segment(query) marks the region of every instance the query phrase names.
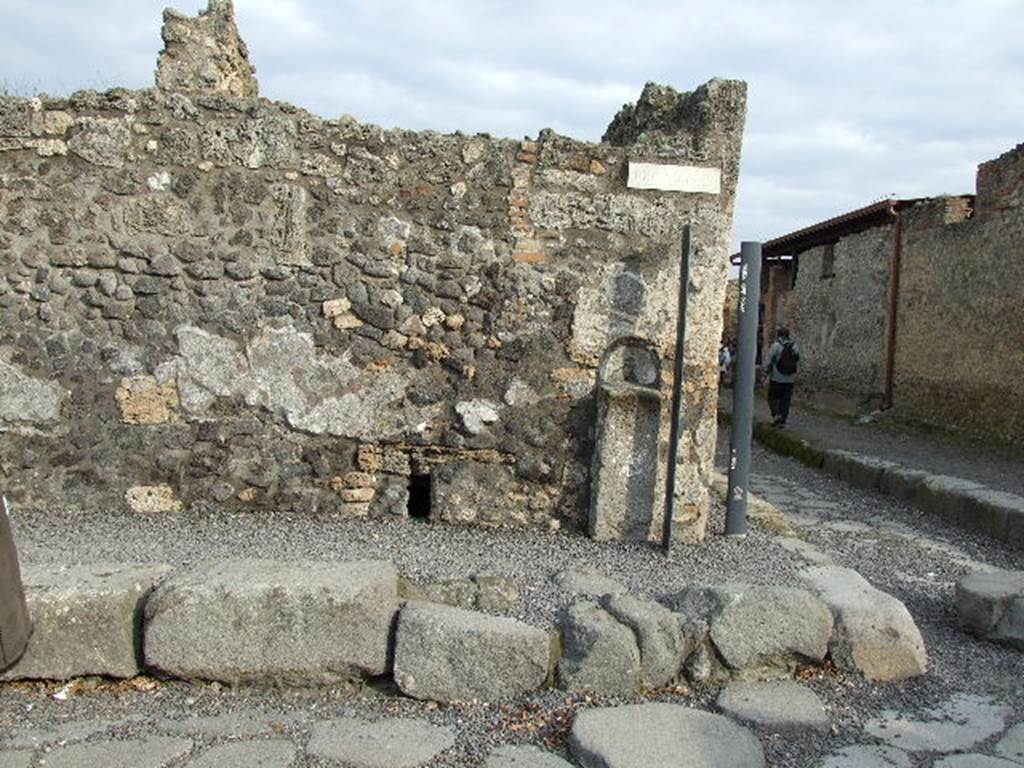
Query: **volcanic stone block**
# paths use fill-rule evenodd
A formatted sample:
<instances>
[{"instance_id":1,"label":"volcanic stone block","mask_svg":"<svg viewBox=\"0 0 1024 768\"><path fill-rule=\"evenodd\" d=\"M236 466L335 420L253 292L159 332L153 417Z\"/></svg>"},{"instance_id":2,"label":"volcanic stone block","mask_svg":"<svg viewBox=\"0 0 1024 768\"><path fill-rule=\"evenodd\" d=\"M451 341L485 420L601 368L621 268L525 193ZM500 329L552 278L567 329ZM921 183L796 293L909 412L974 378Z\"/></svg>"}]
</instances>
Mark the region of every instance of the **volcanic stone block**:
<instances>
[{"instance_id":1,"label":"volcanic stone block","mask_svg":"<svg viewBox=\"0 0 1024 768\"><path fill-rule=\"evenodd\" d=\"M558 670L559 687L565 690L588 690L605 695L632 694L641 689L642 669L640 653L633 631L597 605L588 601L580 601L570 606L559 618L559 628L562 634L563 651Z\"/></svg>"},{"instance_id":2,"label":"volcanic stone block","mask_svg":"<svg viewBox=\"0 0 1024 768\"><path fill-rule=\"evenodd\" d=\"M957 584L955 598L961 626L975 636L1024 650L1024 571L996 571L987 573L975 573L966 577Z\"/></svg>"},{"instance_id":3,"label":"volcanic stone block","mask_svg":"<svg viewBox=\"0 0 1024 768\"><path fill-rule=\"evenodd\" d=\"M495 700L535 689L543 684L549 669L550 645L547 633L518 621L429 602L411 601L401 611L398 622L394 663L394 679L403 692L416 698L443 701L453 701L473 699Z\"/></svg>"},{"instance_id":4,"label":"volcanic stone block","mask_svg":"<svg viewBox=\"0 0 1024 768\"><path fill-rule=\"evenodd\" d=\"M34 628L27 650L18 663L1 675L0 679L64 679L86 675L126 678L137 675L141 669L138 650L141 640L142 606L147 596L158 582L170 572L169 566L130 564L95 564L65 568L54 566L27 566L22 572L29 612Z\"/></svg>"},{"instance_id":5,"label":"volcanic stone block","mask_svg":"<svg viewBox=\"0 0 1024 768\"><path fill-rule=\"evenodd\" d=\"M734 583L715 586L690 586L669 600L670 607L691 619L704 619L709 623L711 640L725 664L732 670L746 676L773 676L790 673L800 664L825 659L833 627L833 618L827 606L810 592L800 589L749 585Z\"/></svg>"},{"instance_id":6,"label":"volcanic stone block","mask_svg":"<svg viewBox=\"0 0 1024 768\"><path fill-rule=\"evenodd\" d=\"M641 600L630 595L607 595L601 600L602 607L618 621L630 628L635 637L641 658L641 682L644 688L655 688L666 685L677 676L689 650L688 643L681 630L681 617L656 602Z\"/></svg>"},{"instance_id":7,"label":"volcanic stone block","mask_svg":"<svg viewBox=\"0 0 1024 768\"><path fill-rule=\"evenodd\" d=\"M835 566L820 566L806 569L800 574L829 607L835 618L835 631L830 646L833 659L840 667L859 671L868 679L879 681L897 680L925 674L927 658L923 639L911 615L904 605L894 597L875 588L854 570Z\"/></svg>"},{"instance_id":8,"label":"volcanic stone block","mask_svg":"<svg viewBox=\"0 0 1024 768\"><path fill-rule=\"evenodd\" d=\"M765 761L763 750L756 737L748 730L721 716L677 705L653 703L615 707L588 709L580 712L573 725L569 742L574 756L584 768L737 768L763 768Z\"/></svg>"},{"instance_id":9,"label":"volcanic stone block","mask_svg":"<svg viewBox=\"0 0 1024 768\"><path fill-rule=\"evenodd\" d=\"M274 680L296 683L331 683L362 675L378 675L386 672L391 628L398 609L397 574L393 565L382 561L330 562L304 561L238 560L199 567L171 578L153 593L146 607L145 664L153 670L176 677L232 682Z\"/></svg>"}]
</instances>

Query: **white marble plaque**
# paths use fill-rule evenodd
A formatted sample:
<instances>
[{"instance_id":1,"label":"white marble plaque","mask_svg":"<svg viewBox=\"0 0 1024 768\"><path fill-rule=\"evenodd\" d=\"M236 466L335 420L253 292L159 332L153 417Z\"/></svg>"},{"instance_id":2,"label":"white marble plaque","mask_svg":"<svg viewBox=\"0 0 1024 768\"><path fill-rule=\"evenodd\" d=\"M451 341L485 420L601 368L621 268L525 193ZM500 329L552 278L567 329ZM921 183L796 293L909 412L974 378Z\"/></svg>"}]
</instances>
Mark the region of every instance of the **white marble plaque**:
<instances>
[{"instance_id":1,"label":"white marble plaque","mask_svg":"<svg viewBox=\"0 0 1024 768\"><path fill-rule=\"evenodd\" d=\"M666 191L719 194L721 185L721 170L717 168L695 166L669 165L634 162L629 161L627 188Z\"/></svg>"}]
</instances>

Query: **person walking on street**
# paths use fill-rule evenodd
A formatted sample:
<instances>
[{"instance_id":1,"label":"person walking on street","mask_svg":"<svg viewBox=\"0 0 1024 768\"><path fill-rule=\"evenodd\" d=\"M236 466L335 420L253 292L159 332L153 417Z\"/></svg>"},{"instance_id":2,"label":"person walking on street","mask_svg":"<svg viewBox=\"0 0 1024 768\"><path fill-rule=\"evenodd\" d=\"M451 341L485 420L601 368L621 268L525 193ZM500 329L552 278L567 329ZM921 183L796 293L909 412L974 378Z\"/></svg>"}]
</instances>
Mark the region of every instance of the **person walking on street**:
<instances>
[{"instance_id":1,"label":"person walking on street","mask_svg":"<svg viewBox=\"0 0 1024 768\"><path fill-rule=\"evenodd\" d=\"M770 348L767 360L764 365L764 371L769 381L768 401L774 426L784 427L788 418L793 388L796 378L800 353L798 345L791 340L788 328L780 327L777 331L777 338Z\"/></svg>"}]
</instances>

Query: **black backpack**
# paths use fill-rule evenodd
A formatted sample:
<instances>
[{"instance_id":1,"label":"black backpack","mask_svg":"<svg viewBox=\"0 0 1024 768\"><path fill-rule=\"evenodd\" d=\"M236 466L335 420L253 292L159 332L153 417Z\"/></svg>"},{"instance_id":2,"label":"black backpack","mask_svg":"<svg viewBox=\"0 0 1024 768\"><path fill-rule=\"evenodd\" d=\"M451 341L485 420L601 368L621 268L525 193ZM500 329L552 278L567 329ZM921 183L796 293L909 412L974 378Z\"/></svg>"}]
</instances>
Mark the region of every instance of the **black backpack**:
<instances>
[{"instance_id":1,"label":"black backpack","mask_svg":"<svg viewBox=\"0 0 1024 768\"><path fill-rule=\"evenodd\" d=\"M777 372L783 375L792 375L796 373L799 356L792 343L787 342L783 344L780 352L775 363L775 368Z\"/></svg>"}]
</instances>

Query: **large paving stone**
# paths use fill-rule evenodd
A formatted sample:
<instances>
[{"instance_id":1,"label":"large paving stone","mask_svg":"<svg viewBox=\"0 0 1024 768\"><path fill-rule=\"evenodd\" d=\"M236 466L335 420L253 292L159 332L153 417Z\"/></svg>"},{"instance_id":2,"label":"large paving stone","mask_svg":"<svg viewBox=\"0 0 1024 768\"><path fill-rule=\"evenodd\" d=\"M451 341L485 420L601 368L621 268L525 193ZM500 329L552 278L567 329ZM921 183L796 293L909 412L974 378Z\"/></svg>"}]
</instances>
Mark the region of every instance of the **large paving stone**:
<instances>
[{"instance_id":1,"label":"large paving stone","mask_svg":"<svg viewBox=\"0 0 1024 768\"><path fill-rule=\"evenodd\" d=\"M596 604L588 601L578 601L561 613L558 622L562 638L562 655L558 665L558 686L564 690L589 690L600 694L611 695L636 693L641 687L642 671L640 652L633 631Z\"/></svg>"},{"instance_id":2,"label":"large paving stone","mask_svg":"<svg viewBox=\"0 0 1024 768\"><path fill-rule=\"evenodd\" d=\"M911 758L907 752L893 747L866 744L848 746L828 755L819 763L818 768L911 768Z\"/></svg>"},{"instance_id":3,"label":"large paving stone","mask_svg":"<svg viewBox=\"0 0 1024 768\"><path fill-rule=\"evenodd\" d=\"M187 739L155 736L147 738L128 740L107 739L100 741L53 748L46 756L46 768L165 768L192 750L193 742Z\"/></svg>"},{"instance_id":4,"label":"large paving stone","mask_svg":"<svg viewBox=\"0 0 1024 768\"><path fill-rule=\"evenodd\" d=\"M185 768L289 768L293 763L298 753L296 746L288 740L276 739L224 744L208 749L186 763Z\"/></svg>"},{"instance_id":5,"label":"large paving stone","mask_svg":"<svg viewBox=\"0 0 1024 768\"><path fill-rule=\"evenodd\" d=\"M537 747L528 745L516 745L500 747L492 751L484 763L484 768L572 768L572 765L560 757Z\"/></svg>"},{"instance_id":6,"label":"large paving stone","mask_svg":"<svg viewBox=\"0 0 1024 768\"><path fill-rule=\"evenodd\" d=\"M933 763L933 768L1020 768L1020 763L992 756L976 753L950 755L940 758Z\"/></svg>"},{"instance_id":7,"label":"large paving stone","mask_svg":"<svg viewBox=\"0 0 1024 768\"><path fill-rule=\"evenodd\" d=\"M31 679L62 679L90 675L125 678L137 675L140 670L139 647L141 642L142 606L155 585L171 571L165 565L102 564L62 568L55 566L26 566L22 571L29 611L34 627L34 631L25 654L15 666L0 676L4 680Z\"/></svg>"},{"instance_id":8,"label":"large paving stone","mask_svg":"<svg viewBox=\"0 0 1024 768\"><path fill-rule=\"evenodd\" d=\"M351 718L344 718L316 724L313 729L306 753L314 757L341 762L347 768L414 768L427 762L454 744L456 736L450 729L411 719L397 719L369 722Z\"/></svg>"},{"instance_id":9,"label":"large paving stone","mask_svg":"<svg viewBox=\"0 0 1024 768\"><path fill-rule=\"evenodd\" d=\"M8 751L0 747L0 768L29 768L33 760L33 752L26 750L16 750Z\"/></svg>"},{"instance_id":10,"label":"large paving stone","mask_svg":"<svg viewBox=\"0 0 1024 768\"><path fill-rule=\"evenodd\" d=\"M155 726L160 732L173 735L195 735L221 739L226 738L236 739L270 734L273 730L270 724L261 720L252 713L239 712L224 715L205 717L191 717L177 720L161 721Z\"/></svg>"},{"instance_id":11,"label":"large paving stone","mask_svg":"<svg viewBox=\"0 0 1024 768\"><path fill-rule=\"evenodd\" d=\"M821 699L810 689L793 681L772 681L770 682L734 683L726 687L718 697L717 704L730 717L778 732L827 731L830 722Z\"/></svg>"},{"instance_id":12,"label":"large paving stone","mask_svg":"<svg viewBox=\"0 0 1024 768\"><path fill-rule=\"evenodd\" d=\"M790 588L755 586L735 583L712 586L695 585L683 590L668 601L670 606L688 618L702 618L709 623L711 641L728 667L747 676L773 675L792 672L798 664L824 660L833 628L833 615L822 601L806 590Z\"/></svg>"},{"instance_id":13,"label":"large paving stone","mask_svg":"<svg viewBox=\"0 0 1024 768\"><path fill-rule=\"evenodd\" d=\"M390 634L398 606L396 570L392 564L380 561L343 562L239 560L197 568L168 579L153 593L146 605L145 662L153 670L179 678L217 680L229 682L273 680L295 683L330 683L360 675L379 675L387 671Z\"/></svg>"},{"instance_id":14,"label":"large paving stone","mask_svg":"<svg viewBox=\"0 0 1024 768\"><path fill-rule=\"evenodd\" d=\"M957 751L965 751L1003 731L1012 708L989 698L968 694L956 694L939 706L921 713L920 717L914 718L897 711L886 711L865 725L865 731L891 746L911 752L932 752L947 753Z\"/></svg>"},{"instance_id":15,"label":"large paving stone","mask_svg":"<svg viewBox=\"0 0 1024 768\"><path fill-rule=\"evenodd\" d=\"M577 715L569 739L570 747L575 757L584 768L748 768L763 768L765 761L762 746L750 731L721 716L671 704L642 704L586 710Z\"/></svg>"},{"instance_id":16,"label":"large paving stone","mask_svg":"<svg viewBox=\"0 0 1024 768\"><path fill-rule=\"evenodd\" d=\"M1009 729L996 745L994 750L997 755L1024 764L1024 721Z\"/></svg>"},{"instance_id":17,"label":"large paving stone","mask_svg":"<svg viewBox=\"0 0 1024 768\"><path fill-rule=\"evenodd\" d=\"M981 638L1024 650L1024 571L995 571L970 574L956 585L955 598L961 626L969 632Z\"/></svg>"},{"instance_id":18,"label":"large paving stone","mask_svg":"<svg viewBox=\"0 0 1024 768\"><path fill-rule=\"evenodd\" d=\"M410 601L403 608L399 616L395 645L394 678L400 689L409 696L440 701L453 701L475 699L494 700L539 688L547 677L550 661L550 639L546 632L510 618L500 617L428 602Z\"/></svg>"},{"instance_id":19,"label":"large paving stone","mask_svg":"<svg viewBox=\"0 0 1024 768\"><path fill-rule=\"evenodd\" d=\"M924 674L927 668L927 657L923 639L912 617L903 604L894 597L875 588L854 570L835 566L810 567L801 572L802 577L819 594L835 616L835 627L831 644L832 658L839 667L858 671L870 680L883 681L903 679Z\"/></svg>"},{"instance_id":20,"label":"large paving stone","mask_svg":"<svg viewBox=\"0 0 1024 768\"><path fill-rule=\"evenodd\" d=\"M690 645L681 630L681 617L658 603L639 599L630 595L606 595L601 602L602 607L620 623L626 625L634 634L640 655L641 667L641 685L646 688L657 688L665 685L678 676L681 667L690 649Z\"/></svg>"},{"instance_id":21,"label":"large paving stone","mask_svg":"<svg viewBox=\"0 0 1024 768\"><path fill-rule=\"evenodd\" d=\"M4 741L0 742L0 749L36 749L59 743L63 745L84 741L97 734L105 732L113 728L130 724L142 718L134 717L117 720L92 719L86 720L73 720L61 723L59 725L21 728Z\"/></svg>"}]
</instances>

